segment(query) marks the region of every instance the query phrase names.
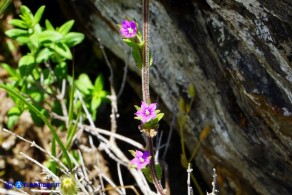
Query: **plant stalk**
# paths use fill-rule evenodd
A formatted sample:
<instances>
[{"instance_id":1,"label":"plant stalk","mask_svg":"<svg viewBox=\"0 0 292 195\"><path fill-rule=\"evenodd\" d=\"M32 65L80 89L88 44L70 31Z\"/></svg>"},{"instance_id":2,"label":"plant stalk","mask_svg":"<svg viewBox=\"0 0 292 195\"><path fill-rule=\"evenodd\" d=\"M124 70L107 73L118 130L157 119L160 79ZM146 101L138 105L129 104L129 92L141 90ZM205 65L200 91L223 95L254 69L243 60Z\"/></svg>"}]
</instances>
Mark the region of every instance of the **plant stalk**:
<instances>
[{"instance_id":1,"label":"plant stalk","mask_svg":"<svg viewBox=\"0 0 292 195\"><path fill-rule=\"evenodd\" d=\"M144 39L143 51L142 60L143 58L142 73L142 91L143 101L147 103L147 104L150 103L150 99L149 80L149 21L149 0L143 0L143 41ZM153 142L153 138L151 136L147 135L147 142L149 149L150 154L151 156L150 165L150 170L153 181L154 184L157 190L161 195L165 195L164 190L158 178L157 178L154 154Z\"/></svg>"}]
</instances>

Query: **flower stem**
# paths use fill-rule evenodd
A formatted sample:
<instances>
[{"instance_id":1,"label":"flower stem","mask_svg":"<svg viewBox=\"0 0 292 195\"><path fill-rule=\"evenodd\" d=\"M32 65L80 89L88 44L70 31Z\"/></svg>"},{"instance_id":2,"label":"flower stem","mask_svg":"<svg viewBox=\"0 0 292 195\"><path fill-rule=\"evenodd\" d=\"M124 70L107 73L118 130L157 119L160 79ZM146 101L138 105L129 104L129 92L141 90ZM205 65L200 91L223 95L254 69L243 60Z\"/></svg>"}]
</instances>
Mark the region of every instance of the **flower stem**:
<instances>
[{"instance_id":1,"label":"flower stem","mask_svg":"<svg viewBox=\"0 0 292 195\"><path fill-rule=\"evenodd\" d=\"M142 60L143 58L142 73L142 91L143 101L148 104L150 101L149 79L149 21L149 0L143 0L143 41L144 39L143 51ZM150 165L150 170L153 181L154 184L157 190L161 195L165 195L164 190L158 178L157 177L155 165L154 152L153 143L153 139L151 136L147 135L147 142L149 149L149 150L151 157Z\"/></svg>"},{"instance_id":2,"label":"flower stem","mask_svg":"<svg viewBox=\"0 0 292 195\"><path fill-rule=\"evenodd\" d=\"M150 171L152 178L154 184L156 188L159 193L159 194L164 195L165 195L164 190L158 178L157 177L155 162L154 152L153 145L153 138L149 136L147 136L147 141L151 158L149 166L150 166Z\"/></svg>"},{"instance_id":3,"label":"flower stem","mask_svg":"<svg viewBox=\"0 0 292 195\"><path fill-rule=\"evenodd\" d=\"M150 99L149 80L149 25L148 21L149 17L149 0L143 0L143 39L144 41L142 58L143 62L142 69L142 85L143 101L147 103L147 104L150 103Z\"/></svg>"}]
</instances>

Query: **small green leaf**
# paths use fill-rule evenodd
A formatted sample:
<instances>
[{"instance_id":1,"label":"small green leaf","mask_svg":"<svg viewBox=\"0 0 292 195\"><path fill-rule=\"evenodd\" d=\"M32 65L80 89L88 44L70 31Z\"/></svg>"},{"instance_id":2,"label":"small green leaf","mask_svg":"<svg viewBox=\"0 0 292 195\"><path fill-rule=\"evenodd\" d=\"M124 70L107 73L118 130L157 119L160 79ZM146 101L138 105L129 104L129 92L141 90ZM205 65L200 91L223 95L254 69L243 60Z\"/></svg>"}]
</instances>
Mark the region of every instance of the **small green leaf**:
<instances>
[{"instance_id":1,"label":"small green leaf","mask_svg":"<svg viewBox=\"0 0 292 195\"><path fill-rule=\"evenodd\" d=\"M63 42L69 46L70 47L74 46L78 44L83 41L84 37L85 36L81 33L73 32L69 32L68 34L64 35L63 40L62 38L62 42Z\"/></svg>"},{"instance_id":2,"label":"small green leaf","mask_svg":"<svg viewBox=\"0 0 292 195\"><path fill-rule=\"evenodd\" d=\"M71 20L67 22L62 25L57 31L62 34L65 35L70 31L74 23L74 20Z\"/></svg>"},{"instance_id":3,"label":"small green leaf","mask_svg":"<svg viewBox=\"0 0 292 195\"><path fill-rule=\"evenodd\" d=\"M16 115L20 116L22 112L19 108L20 107L13 106L15 107L11 107L8 112L7 115L9 116Z\"/></svg>"},{"instance_id":4,"label":"small green leaf","mask_svg":"<svg viewBox=\"0 0 292 195\"><path fill-rule=\"evenodd\" d=\"M95 110L100 106L102 99L98 97L96 97L96 96L92 98L91 103L91 110Z\"/></svg>"},{"instance_id":5,"label":"small green leaf","mask_svg":"<svg viewBox=\"0 0 292 195\"><path fill-rule=\"evenodd\" d=\"M76 86L80 91L82 93L86 95L89 95L93 89L94 87L90 79L87 74L83 73L84 74L81 74L75 82Z\"/></svg>"},{"instance_id":6,"label":"small green leaf","mask_svg":"<svg viewBox=\"0 0 292 195\"><path fill-rule=\"evenodd\" d=\"M153 179L151 173L150 167L148 166L144 168L143 167L142 171L147 180L151 183L153 183ZM162 172L161 168L159 164L156 164L155 166L157 178L160 180L161 180Z\"/></svg>"},{"instance_id":7,"label":"small green leaf","mask_svg":"<svg viewBox=\"0 0 292 195\"><path fill-rule=\"evenodd\" d=\"M33 25L37 25L35 24L39 23L40 19L41 20L45 7L46 6L41 6L37 11L35 15L34 14Z\"/></svg>"},{"instance_id":8,"label":"small green leaf","mask_svg":"<svg viewBox=\"0 0 292 195\"><path fill-rule=\"evenodd\" d=\"M164 114L165 113L159 113L159 115L158 113L156 117L158 121L159 121L163 118Z\"/></svg>"},{"instance_id":9,"label":"small green leaf","mask_svg":"<svg viewBox=\"0 0 292 195\"><path fill-rule=\"evenodd\" d=\"M52 30L46 30L42 32L41 33L39 36L39 41L42 43L52 42L56 42L60 40L63 36L62 34L56 31Z\"/></svg>"},{"instance_id":10,"label":"small green leaf","mask_svg":"<svg viewBox=\"0 0 292 195\"><path fill-rule=\"evenodd\" d=\"M149 65L150 67L153 63L153 58L151 52L149 52Z\"/></svg>"},{"instance_id":11,"label":"small green leaf","mask_svg":"<svg viewBox=\"0 0 292 195\"><path fill-rule=\"evenodd\" d=\"M140 54L140 50L137 48L133 48L132 51L132 55L136 64L136 66L140 69L142 69L142 56Z\"/></svg>"},{"instance_id":12,"label":"small green leaf","mask_svg":"<svg viewBox=\"0 0 292 195\"><path fill-rule=\"evenodd\" d=\"M11 77L19 78L20 80L20 76L17 72L17 71L7 64L5 63L1 63L0 66L4 68L8 73Z\"/></svg>"},{"instance_id":13,"label":"small green leaf","mask_svg":"<svg viewBox=\"0 0 292 195\"><path fill-rule=\"evenodd\" d=\"M34 87L35 88L31 88L27 90L27 94L29 94L32 99L36 102L40 102L44 100L44 93L40 90Z\"/></svg>"},{"instance_id":14,"label":"small green leaf","mask_svg":"<svg viewBox=\"0 0 292 195\"><path fill-rule=\"evenodd\" d=\"M30 43L34 46L31 48L29 48L33 51L31 52L37 52L35 51L39 46L39 34L35 32L29 37L29 39Z\"/></svg>"},{"instance_id":15,"label":"small green leaf","mask_svg":"<svg viewBox=\"0 0 292 195\"><path fill-rule=\"evenodd\" d=\"M162 170L160 164L156 164L155 166L157 177L160 181L162 177Z\"/></svg>"},{"instance_id":16,"label":"small green leaf","mask_svg":"<svg viewBox=\"0 0 292 195\"><path fill-rule=\"evenodd\" d=\"M20 73L22 77L24 76L28 76L32 71L34 67L35 63L35 58L33 56L29 55L27 55L23 56L19 61L19 64L18 64L20 71Z\"/></svg>"},{"instance_id":17,"label":"small green leaf","mask_svg":"<svg viewBox=\"0 0 292 195\"><path fill-rule=\"evenodd\" d=\"M129 46L133 48L138 47L139 47L138 44L137 44L131 39L123 38L123 41Z\"/></svg>"},{"instance_id":18,"label":"small green leaf","mask_svg":"<svg viewBox=\"0 0 292 195\"><path fill-rule=\"evenodd\" d=\"M148 167L150 166L146 167L142 169L141 169L144 175L148 181L148 182L153 183L153 180L151 174L150 167Z\"/></svg>"},{"instance_id":19,"label":"small green leaf","mask_svg":"<svg viewBox=\"0 0 292 195\"><path fill-rule=\"evenodd\" d=\"M54 67L54 72L59 81L62 81L62 79L66 78L67 74L67 66L65 62L64 62L57 64L55 68Z\"/></svg>"},{"instance_id":20,"label":"small green leaf","mask_svg":"<svg viewBox=\"0 0 292 195\"><path fill-rule=\"evenodd\" d=\"M21 28L26 29L27 27L25 23L26 22L21 21L23 20L17 19L13 19L9 21L9 24L13 25L13 26Z\"/></svg>"},{"instance_id":21,"label":"small green leaf","mask_svg":"<svg viewBox=\"0 0 292 195\"><path fill-rule=\"evenodd\" d=\"M45 21L45 25L47 30L55 31L55 30L53 26L50 21L46 19Z\"/></svg>"},{"instance_id":22,"label":"small green leaf","mask_svg":"<svg viewBox=\"0 0 292 195\"><path fill-rule=\"evenodd\" d=\"M14 39L18 37L19 36L27 36L29 35L27 30L19 29L11 29L5 32L5 34L9 37Z\"/></svg>"},{"instance_id":23,"label":"small green leaf","mask_svg":"<svg viewBox=\"0 0 292 195\"><path fill-rule=\"evenodd\" d=\"M13 128L19 119L20 115L22 114L22 110L20 110L20 108L15 106L13 107L11 107L8 112L7 115L8 116L7 125L8 128L11 129Z\"/></svg>"},{"instance_id":24,"label":"small green leaf","mask_svg":"<svg viewBox=\"0 0 292 195\"><path fill-rule=\"evenodd\" d=\"M136 156L136 152L133 150L128 150L131 154L134 158Z\"/></svg>"},{"instance_id":25,"label":"small green leaf","mask_svg":"<svg viewBox=\"0 0 292 195\"><path fill-rule=\"evenodd\" d=\"M134 106L137 111L141 109L139 106L135 105Z\"/></svg>"},{"instance_id":26,"label":"small green leaf","mask_svg":"<svg viewBox=\"0 0 292 195\"><path fill-rule=\"evenodd\" d=\"M30 41L29 37L25 36L18 36L18 38L17 36L15 40L21 44L28 44Z\"/></svg>"},{"instance_id":27,"label":"small green leaf","mask_svg":"<svg viewBox=\"0 0 292 195\"><path fill-rule=\"evenodd\" d=\"M52 46L49 47L53 50L59 55L67 59L71 60L72 58L72 54L69 48L66 44L62 43L59 43L55 44Z\"/></svg>"},{"instance_id":28,"label":"small green leaf","mask_svg":"<svg viewBox=\"0 0 292 195\"><path fill-rule=\"evenodd\" d=\"M33 27L33 20L34 18L32 13L29 8L23 5L22 5L20 9L21 13L20 17L26 24L28 28Z\"/></svg>"},{"instance_id":29,"label":"small green leaf","mask_svg":"<svg viewBox=\"0 0 292 195\"><path fill-rule=\"evenodd\" d=\"M20 116L16 115L11 115L13 116L8 116L7 123L8 130L9 129L13 129L16 124L18 121Z\"/></svg>"},{"instance_id":30,"label":"small green leaf","mask_svg":"<svg viewBox=\"0 0 292 195\"><path fill-rule=\"evenodd\" d=\"M155 113L158 114L160 113L160 110L155 110Z\"/></svg>"},{"instance_id":31,"label":"small green leaf","mask_svg":"<svg viewBox=\"0 0 292 195\"><path fill-rule=\"evenodd\" d=\"M99 74L95 81L94 87L94 91L99 91L103 90L103 85L104 81L103 83L103 78L101 74Z\"/></svg>"},{"instance_id":32,"label":"small green leaf","mask_svg":"<svg viewBox=\"0 0 292 195\"><path fill-rule=\"evenodd\" d=\"M20 9L22 15L28 14L26 15L29 15L32 19L33 17L33 16L30 10L27 6L23 5L22 5Z\"/></svg>"},{"instance_id":33,"label":"small green leaf","mask_svg":"<svg viewBox=\"0 0 292 195\"><path fill-rule=\"evenodd\" d=\"M45 62L48 61L51 56L51 55L55 54L47 48L44 48L40 50L36 55L37 56L36 58L36 62L39 63Z\"/></svg>"}]
</instances>

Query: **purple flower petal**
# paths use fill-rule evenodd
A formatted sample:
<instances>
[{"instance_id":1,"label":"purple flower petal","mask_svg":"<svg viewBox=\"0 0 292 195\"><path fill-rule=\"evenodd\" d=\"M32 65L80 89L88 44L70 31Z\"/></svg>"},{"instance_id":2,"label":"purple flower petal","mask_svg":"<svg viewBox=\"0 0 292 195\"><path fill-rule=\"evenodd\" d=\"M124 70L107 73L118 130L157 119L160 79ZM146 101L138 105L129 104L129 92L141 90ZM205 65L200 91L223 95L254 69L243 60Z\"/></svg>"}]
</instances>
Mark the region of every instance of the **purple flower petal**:
<instances>
[{"instance_id":1,"label":"purple flower petal","mask_svg":"<svg viewBox=\"0 0 292 195\"><path fill-rule=\"evenodd\" d=\"M150 163L150 153L147 151L143 152L138 150L136 150L135 154L135 158L130 161L131 164L136 166L138 170L140 170L146 166Z\"/></svg>"},{"instance_id":2,"label":"purple flower petal","mask_svg":"<svg viewBox=\"0 0 292 195\"><path fill-rule=\"evenodd\" d=\"M156 107L156 103L152 103L149 105L144 102L141 102L141 106L140 110L138 110L135 114L136 116L141 117L142 124L143 123L145 123L150 121L151 120L156 118L156 111L155 113Z\"/></svg>"},{"instance_id":3,"label":"purple flower petal","mask_svg":"<svg viewBox=\"0 0 292 195\"><path fill-rule=\"evenodd\" d=\"M137 27L135 22L133 21L124 20L121 24L120 32L122 36L126 37L127 38L131 38L136 36L137 34Z\"/></svg>"}]
</instances>

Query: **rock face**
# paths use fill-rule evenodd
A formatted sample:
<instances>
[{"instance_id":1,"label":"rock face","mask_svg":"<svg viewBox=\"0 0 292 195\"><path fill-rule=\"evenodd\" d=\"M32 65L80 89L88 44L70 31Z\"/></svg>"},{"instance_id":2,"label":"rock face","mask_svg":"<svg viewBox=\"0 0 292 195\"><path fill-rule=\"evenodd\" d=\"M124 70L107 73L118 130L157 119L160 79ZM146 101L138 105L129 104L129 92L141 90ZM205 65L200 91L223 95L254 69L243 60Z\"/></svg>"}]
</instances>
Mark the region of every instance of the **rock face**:
<instances>
[{"instance_id":1,"label":"rock face","mask_svg":"<svg viewBox=\"0 0 292 195\"><path fill-rule=\"evenodd\" d=\"M291 194L292 190L292 79L292 0L180 0L157 0L150 2L151 49L154 57L154 63L150 71L152 89L161 99L170 112L174 112L178 110L177 106L178 98L183 97L187 101L187 89L190 84L194 85L196 89L195 102L189 115L185 131L186 145L191 152L198 139L198 135L205 126L210 124L213 128L201 148L196 163L202 172L203 176L211 182L213 166L217 169L220 194L265 194L278 195ZM126 46L121 40L116 24L122 21L127 15L141 21L142 2L135 0L97 0L72 1L58 0L62 9L76 19L79 27L84 29L89 37L99 38L103 44L118 57L122 59L127 59ZM138 74L138 70L131 60L130 69Z\"/></svg>"}]
</instances>

